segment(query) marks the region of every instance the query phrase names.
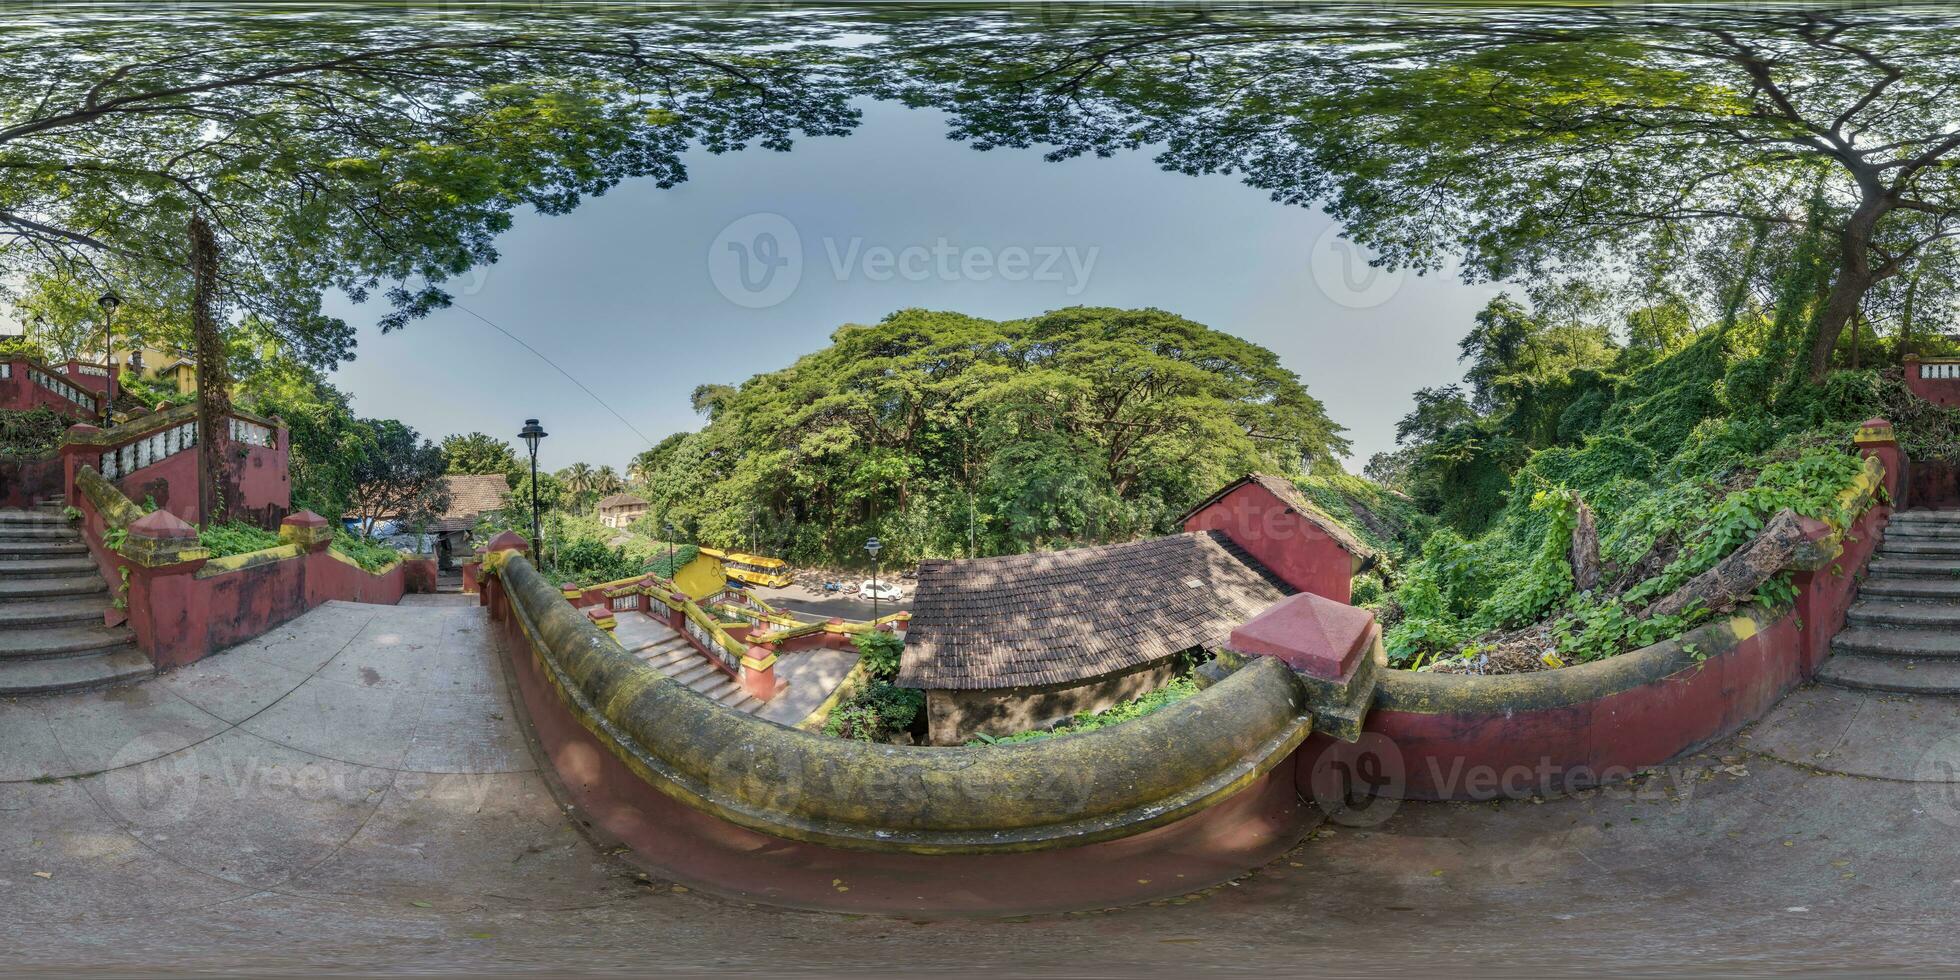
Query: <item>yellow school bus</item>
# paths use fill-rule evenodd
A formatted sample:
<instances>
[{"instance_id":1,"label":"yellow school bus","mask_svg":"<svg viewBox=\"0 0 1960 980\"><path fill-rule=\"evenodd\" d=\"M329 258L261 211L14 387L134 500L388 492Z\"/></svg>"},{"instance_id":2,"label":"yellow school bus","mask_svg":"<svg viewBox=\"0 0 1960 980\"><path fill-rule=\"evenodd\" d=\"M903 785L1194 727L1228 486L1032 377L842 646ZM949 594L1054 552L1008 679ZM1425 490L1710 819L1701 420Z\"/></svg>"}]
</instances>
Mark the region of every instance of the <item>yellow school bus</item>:
<instances>
[{"instance_id":1,"label":"yellow school bus","mask_svg":"<svg viewBox=\"0 0 1960 980\"><path fill-rule=\"evenodd\" d=\"M699 553L720 560L728 577L748 584L769 587L786 587L794 581L788 564L779 559L701 547Z\"/></svg>"}]
</instances>

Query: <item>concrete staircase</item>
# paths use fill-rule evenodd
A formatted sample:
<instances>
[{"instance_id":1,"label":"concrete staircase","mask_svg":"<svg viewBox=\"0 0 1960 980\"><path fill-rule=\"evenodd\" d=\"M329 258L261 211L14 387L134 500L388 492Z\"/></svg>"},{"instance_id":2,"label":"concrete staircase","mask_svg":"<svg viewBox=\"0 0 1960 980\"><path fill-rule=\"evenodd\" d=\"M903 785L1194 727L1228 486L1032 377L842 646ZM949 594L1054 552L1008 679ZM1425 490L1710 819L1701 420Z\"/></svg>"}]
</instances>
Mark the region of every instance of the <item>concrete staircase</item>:
<instances>
[{"instance_id":1,"label":"concrete staircase","mask_svg":"<svg viewBox=\"0 0 1960 980\"><path fill-rule=\"evenodd\" d=\"M766 703L746 693L737 682L713 664L686 639L668 628L639 613L624 612L617 615L621 621L635 616L646 622L632 624L636 628L620 630L616 635L631 654L692 689L724 705L752 715L762 710Z\"/></svg>"},{"instance_id":2,"label":"concrete staircase","mask_svg":"<svg viewBox=\"0 0 1960 980\"><path fill-rule=\"evenodd\" d=\"M0 697L39 694L110 685L144 678L154 673L152 663L135 646L133 633L125 627L107 628L102 622L113 600L78 531L64 518L58 501L47 501L30 510L0 509Z\"/></svg>"},{"instance_id":3,"label":"concrete staircase","mask_svg":"<svg viewBox=\"0 0 1960 980\"><path fill-rule=\"evenodd\" d=\"M1909 694L1960 695L1960 511L1902 511L1893 516L1843 631L1833 640L1833 656L1818 670L1817 681L1842 688Z\"/></svg>"}]
</instances>

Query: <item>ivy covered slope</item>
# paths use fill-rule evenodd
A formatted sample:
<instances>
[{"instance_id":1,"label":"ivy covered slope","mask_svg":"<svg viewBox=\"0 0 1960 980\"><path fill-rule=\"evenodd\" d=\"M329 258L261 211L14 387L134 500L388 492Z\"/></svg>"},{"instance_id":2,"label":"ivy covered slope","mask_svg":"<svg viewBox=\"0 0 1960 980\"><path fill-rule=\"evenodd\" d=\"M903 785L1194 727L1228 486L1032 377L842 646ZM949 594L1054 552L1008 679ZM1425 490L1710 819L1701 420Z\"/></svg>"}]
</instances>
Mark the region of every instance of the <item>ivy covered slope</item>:
<instances>
[{"instance_id":1,"label":"ivy covered slope","mask_svg":"<svg viewBox=\"0 0 1960 980\"><path fill-rule=\"evenodd\" d=\"M1858 480L1861 464L1850 440L1860 420L1879 414L1899 415L1914 423L1904 438L1925 438L1944 429L1905 391L1896 371L1836 370L1821 384L1810 384L1784 338L1789 333L1767 318L1733 318L1728 326L1642 333L1637 318L1678 316L1680 311L1649 310L1637 315L1629 343L1622 348L1602 329L1588 351L1547 370L1527 353L1535 343L1571 349L1554 327L1504 300L1492 304L1502 317L1520 318L1507 340L1492 329L1492 309L1480 318L1479 330L1464 342L1472 366L1467 393L1454 387L1419 394L1417 412L1403 422L1412 445L1395 455L1371 462L1371 472L1401 480L1445 521L1378 604L1392 664L1451 672L1495 673L1538 670L1598 659L1671 638L1714 614L1692 606L1680 615L1641 615L1641 612L1752 539L1780 509L1843 526L1857 515L1845 512L1842 496ZM1597 524L1601 578L1590 590L1575 589L1571 546L1584 507ZM1754 598L1774 606L1793 598L1788 573L1771 578Z\"/></svg>"}]
</instances>

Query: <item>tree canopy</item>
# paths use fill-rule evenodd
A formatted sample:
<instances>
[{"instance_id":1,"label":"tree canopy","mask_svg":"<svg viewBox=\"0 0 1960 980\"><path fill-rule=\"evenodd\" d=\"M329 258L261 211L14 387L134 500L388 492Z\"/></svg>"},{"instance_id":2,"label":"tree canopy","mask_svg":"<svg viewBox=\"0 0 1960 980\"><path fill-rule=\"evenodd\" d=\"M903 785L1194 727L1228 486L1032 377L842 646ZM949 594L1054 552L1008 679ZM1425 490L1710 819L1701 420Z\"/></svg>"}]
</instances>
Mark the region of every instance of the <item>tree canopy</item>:
<instances>
[{"instance_id":1,"label":"tree canopy","mask_svg":"<svg viewBox=\"0 0 1960 980\"><path fill-rule=\"evenodd\" d=\"M719 152L755 145L785 150L795 134L847 132L856 117L842 92L799 67L795 44L757 53L759 24L737 18L613 18L565 15L474 18L398 9L305 16L173 8L147 28L126 18L72 20L58 30L11 30L0 42L0 283L30 288L53 282L90 297L109 287L141 306L170 311L185 334L190 290L186 224L195 213L213 224L222 258L214 313L228 324L255 318L299 361L325 367L352 356L354 329L322 308L328 293L385 300L384 333L451 302L443 281L497 258L495 240L520 208L556 215L632 176L669 186L687 178L680 154L692 145Z\"/></svg>"},{"instance_id":2,"label":"tree canopy","mask_svg":"<svg viewBox=\"0 0 1960 980\"><path fill-rule=\"evenodd\" d=\"M1901 327L1927 310L1949 318L1951 303L1908 301L1899 282L1952 279L1960 193L1960 120L1950 109L1960 58L1948 13L1930 9L1745 8L1605 5L1501 8L1480 5L1453 10L1252 7L1021 19L981 12L919 20L883 64L884 93L953 114L952 135L980 148L1046 146L1055 159L1152 147L1163 167L1187 173L1235 173L1284 203L1325 206L1353 239L1378 251L1384 264L1428 271L1456 266L1467 279L1610 280L1646 296L1656 278L1683 277L1694 258L1717 261L1766 229L1825 228L1827 261L1805 317L1815 329L1805 345L1811 380L1821 380L1845 331L1858 316L1890 316ZM1717 309L1720 295L1697 297Z\"/></svg>"},{"instance_id":3,"label":"tree canopy","mask_svg":"<svg viewBox=\"0 0 1960 980\"><path fill-rule=\"evenodd\" d=\"M1265 348L1163 311L1072 308L1002 323L942 311L902 310L875 324L838 328L829 347L697 402L708 418L705 428L653 451L649 492L660 519L693 524L706 542L779 550L797 559L858 560L863 538L875 534L886 542L888 562L928 555L992 554L1165 531L1179 512L1230 480L1255 470L1286 474L1332 469L1347 444L1318 401Z\"/></svg>"}]
</instances>

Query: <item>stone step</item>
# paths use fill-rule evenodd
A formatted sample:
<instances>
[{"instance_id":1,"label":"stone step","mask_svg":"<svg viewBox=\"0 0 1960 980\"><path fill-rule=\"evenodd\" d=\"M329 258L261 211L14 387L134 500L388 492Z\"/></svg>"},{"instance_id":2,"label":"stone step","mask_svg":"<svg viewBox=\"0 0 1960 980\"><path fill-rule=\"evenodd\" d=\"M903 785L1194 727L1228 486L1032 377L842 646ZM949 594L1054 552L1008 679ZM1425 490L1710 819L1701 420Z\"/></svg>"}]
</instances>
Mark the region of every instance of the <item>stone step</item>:
<instances>
[{"instance_id":1,"label":"stone step","mask_svg":"<svg viewBox=\"0 0 1960 980\"><path fill-rule=\"evenodd\" d=\"M1917 628L1934 628L1960 630L1960 600L1948 602L1863 598L1861 592L1861 600L1850 609L1847 622L1853 625Z\"/></svg>"},{"instance_id":2,"label":"stone step","mask_svg":"<svg viewBox=\"0 0 1960 980\"><path fill-rule=\"evenodd\" d=\"M0 578L0 602L19 600L99 594L108 591L105 582L99 574L53 578Z\"/></svg>"},{"instance_id":3,"label":"stone step","mask_svg":"<svg viewBox=\"0 0 1960 980\"><path fill-rule=\"evenodd\" d=\"M1941 522L1960 523L1960 509L1951 508L1931 509L1912 508L1896 511L1892 516L1892 520L1899 521L1926 522Z\"/></svg>"},{"instance_id":4,"label":"stone step","mask_svg":"<svg viewBox=\"0 0 1960 980\"><path fill-rule=\"evenodd\" d=\"M0 540L0 562L21 558L52 557L66 555L88 555L87 545L77 537L72 539L32 540Z\"/></svg>"},{"instance_id":5,"label":"stone step","mask_svg":"<svg viewBox=\"0 0 1960 980\"><path fill-rule=\"evenodd\" d=\"M19 524L0 525L0 541L56 541L79 540L80 534L74 527L63 524L55 524L42 526Z\"/></svg>"},{"instance_id":6,"label":"stone step","mask_svg":"<svg viewBox=\"0 0 1960 980\"><path fill-rule=\"evenodd\" d=\"M54 658L109 650L134 643L134 636L126 627L104 627L99 622L92 625L53 625L9 630L0 635L0 659L31 659Z\"/></svg>"},{"instance_id":7,"label":"stone step","mask_svg":"<svg viewBox=\"0 0 1960 980\"><path fill-rule=\"evenodd\" d=\"M643 657L644 662L664 673L671 673L678 667L700 659L698 654L690 647L677 650L668 650L652 656Z\"/></svg>"},{"instance_id":8,"label":"stone step","mask_svg":"<svg viewBox=\"0 0 1960 980\"><path fill-rule=\"evenodd\" d=\"M1951 581L1926 578L1875 576L1860 584L1859 593L1860 598L1942 602L1951 601L1960 601L1960 580Z\"/></svg>"},{"instance_id":9,"label":"stone step","mask_svg":"<svg viewBox=\"0 0 1960 980\"><path fill-rule=\"evenodd\" d=\"M1876 553L1880 556L1943 558L1960 566L1960 536L1945 538L1919 538L1899 536L1886 538Z\"/></svg>"},{"instance_id":10,"label":"stone step","mask_svg":"<svg viewBox=\"0 0 1960 980\"><path fill-rule=\"evenodd\" d=\"M67 526L69 522L65 514L58 509L38 508L34 509L0 508L0 525L15 525L38 526L42 525Z\"/></svg>"},{"instance_id":11,"label":"stone step","mask_svg":"<svg viewBox=\"0 0 1960 980\"><path fill-rule=\"evenodd\" d=\"M1878 627L1858 626L1841 631L1833 640L1834 653L1915 658L1960 658L1960 632L1944 627L1924 628Z\"/></svg>"},{"instance_id":12,"label":"stone step","mask_svg":"<svg viewBox=\"0 0 1960 980\"><path fill-rule=\"evenodd\" d=\"M698 658L694 661L679 665L667 673L677 681L688 686L692 686L694 682L710 674L715 673L715 669L704 660Z\"/></svg>"},{"instance_id":13,"label":"stone step","mask_svg":"<svg viewBox=\"0 0 1960 980\"><path fill-rule=\"evenodd\" d=\"M1872 576L1898 576L1948 579L1960 582L1960 563L1948 560L1920 557L1911 558L1899 557L1881 557L1874 560L1870 566Z\"/></svg>"},{"instance_id":14,"label":"stone step","mask_svg":"<svg viewBox=\"0 0 1960 980\"><path fill-rule=\"evenodd\" d=\"M0 603L0 631L51 625L101 623L110 604L106 596L99 595L69 598L39 599ZM0 639L8 634L0 633Z\"/></svg>"},{"instance_id":15,"label":"stone step","mask_svg":"<svg viewBox=\"0 0 1960 980\"><path fill-rule=\"evenodd\" d=\"M96 565L90 557L17 558L0 562L0 578L43 578L65 576L78 576L96 571Z\"/></svg>"},{"instance_id":16,"label":"stone step","mask_svg":"<svg viewBox=\"0 0 1960 980\"><path fill-rule=\"evenodd\" d=\"M1902 539L1919 540L1960 540L1960 524L1954 524L1918 522L1899 522L1895 520L1887 525L1884 533L1887 541Z\"/></svg>"},{"instance_id":17,"label":"stone step","mask_svg":"<svg viewBox=\"0 0 1960 980\"><path fill-rule=\"evenodd\" d=\"M1960 695L1960 660L1942 659L1916 661L1908 658L1858 655L1835 655L1822 665L1815 676L1818 682L1834 687L1904 694L1931 695Z\"/></svg>"},{"instance_id":18,"label":"stone step","mask_svg":"<svg viewBox=\"0 0 1960 980\"><path fill-rule=\"evenodd\" d=\"M142 653L132 647L83 656L46 659L0 660L0 697L45 694L107 686L141 680L154 674L154 666Z\"/></svg>"},{"instance_id":19,"label":"stone step","mask_svg":"<svg viewBox=\"0 0 1960 980\"><path fill-rule=\"evenodd\" d=\"M722 703L726 703L724 699L741 693L739 686L725 675L717 672L716 678L709 678L698 682L694 689L710 699Z\"/></svg>"},{"instance_id":20,"label":"stone step","mask_svg":"<svg viewBox=\"0 0 1960 980\"><path fill-rule=\"evenodd\" d=\"M0 698L12 698L26 694L52 694L85 688L99 688L143 679L158 671L148 658L131 646L108 653L95 653L86 657L64 657L58 661L0 661Z\"/></svg>"}]
</instances>

